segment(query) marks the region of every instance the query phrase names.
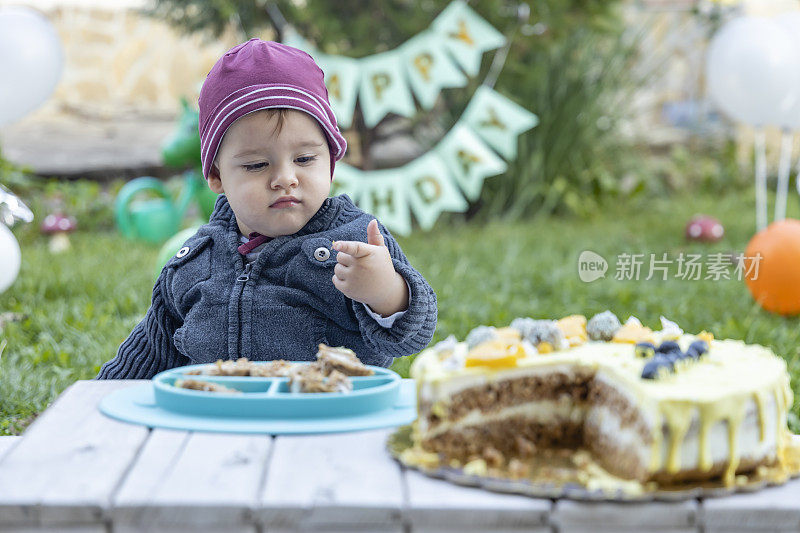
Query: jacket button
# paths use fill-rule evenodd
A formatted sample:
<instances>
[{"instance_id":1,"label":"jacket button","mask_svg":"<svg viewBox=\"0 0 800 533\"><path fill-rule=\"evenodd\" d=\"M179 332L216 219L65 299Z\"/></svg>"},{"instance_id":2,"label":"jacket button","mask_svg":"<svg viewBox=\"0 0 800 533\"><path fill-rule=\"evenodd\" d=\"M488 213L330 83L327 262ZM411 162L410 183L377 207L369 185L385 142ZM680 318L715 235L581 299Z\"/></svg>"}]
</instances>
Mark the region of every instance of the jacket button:
<instances>
[{"instance_id":1,"label":"jacket button","mask_svg":"<svg viewBox=\"0 0 800 533\"><path fill-rule=\"evenodd\" d=\"M326 260L330 258L330 252L327 248L323 247L320 247L315 250L314 255L314 256L317 260L321 262Z\"/></svg>"},{"instance_id":2,"label":"jacket button","mask_svg":"<svg viewBox=\"0 0 800 533\"><path fill-rule=\"evenodd\" d=\"M184 246L176 253L176 257L178 258L182 258L183 257L189 252L190 248L185 246Z\"/></svg>"}]
</instances>

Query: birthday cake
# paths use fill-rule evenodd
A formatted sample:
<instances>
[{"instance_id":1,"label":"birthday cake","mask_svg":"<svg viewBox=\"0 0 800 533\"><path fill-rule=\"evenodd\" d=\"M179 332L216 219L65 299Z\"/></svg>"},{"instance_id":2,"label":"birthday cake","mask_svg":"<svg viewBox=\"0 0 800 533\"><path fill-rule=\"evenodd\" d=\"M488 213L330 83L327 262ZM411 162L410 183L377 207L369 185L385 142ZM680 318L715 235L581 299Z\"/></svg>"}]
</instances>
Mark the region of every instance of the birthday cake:
<instances>
[{"instance_id":1,"label":"birthday cake","mask_svg":"<svg viewBox=\"0 0 800 533\"><path fill-rule=\"evenodd\" d=\"M559 320L515 319L508 328L476 327L462 343L451 337L420 353L410 370L417 383L419 417L411 430L416 455L408 454L406 460L459 468L470 474L526 478L531 472L531 460L547 450L579 450L590 455L610 476L643 484L715 481L731 487L738 475L781 464L791 438L785 421L793 400L786 363L767 348L734 340L716 340L711 333L685 334L678 325L663 318L661 331L653 331L632 317L623 325L609 310L588 320L578 314Z\"/></svg>"}]
</instances>

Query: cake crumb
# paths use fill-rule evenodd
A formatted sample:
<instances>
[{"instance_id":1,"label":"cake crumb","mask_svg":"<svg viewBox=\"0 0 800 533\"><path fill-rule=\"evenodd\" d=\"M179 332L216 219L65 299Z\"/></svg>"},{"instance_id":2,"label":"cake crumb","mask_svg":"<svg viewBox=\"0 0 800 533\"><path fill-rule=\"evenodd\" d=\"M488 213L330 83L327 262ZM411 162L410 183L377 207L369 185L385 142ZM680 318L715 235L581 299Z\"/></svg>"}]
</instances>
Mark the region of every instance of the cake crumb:
<instances>
[{"instance_id":1,"label":"cake crumb","mask_svg":"<svg viewBox=\"0 0 800 533\"><path fill-rule=\"evenodd\" d=\"M521 458L527 458L531 457L535 453L536 449L535 445L529 440L519 435L516 438L517 450Z\"/></svg>"},{"instance_id":2,"label":"cake crumb","mask_svg":"<svg viewBox=\"0 0 800 533\"><path fill-rule=\"evenodd\" d=\"M495 467L501 467L505 463L505 459L502 453L495 448L491 446L487 446L483 451L482 456L486 462L488 466Z\"/></svg>"},{"instance_id":3,"label":"cake crumb","mask_svg":"<svg viewBox=\"0 0 800 533\"><path fill-rule=\"evenodd\" d=\"M463 472L467 475L486 476L488 469L486 461L482 459L475 459L465 464L463 468Z\"/></svg>"},{"instance_id":4,"label":"cake crumb","mask_svg":"<svg viewBox=\"0 0 800 533\"><path fill-rule=\"evenodd\" d=\"M510 476L514 479L519 479L528 477L530 473L530 465L516 458L512 458L509 462L508 469Z\"/></svg>"}]
</instances>

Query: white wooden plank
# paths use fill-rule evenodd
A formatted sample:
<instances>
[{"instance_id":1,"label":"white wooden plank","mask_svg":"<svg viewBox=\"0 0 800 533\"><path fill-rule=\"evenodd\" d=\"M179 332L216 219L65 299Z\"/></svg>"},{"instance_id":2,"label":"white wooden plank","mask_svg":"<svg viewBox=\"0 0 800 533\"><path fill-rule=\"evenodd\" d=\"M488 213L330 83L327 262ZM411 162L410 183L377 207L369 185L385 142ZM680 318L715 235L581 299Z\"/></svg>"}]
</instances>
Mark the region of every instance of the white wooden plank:
<instances>
[{"instance_id":1,"label":"white wooden plank","mask_svg":"<svg viewBox=\"0 0 800 533\"><path fill-rule=\"evenodd\" d=\"M97 524L93 525L71 525L49 526L0 526L0 533L107 533L107 529L104 525Z\"/></svg>"},{"instance_id":2,"label":"white wooden plank","mask_svg":"<svg viewBox=\"0 0 800 533\"><path fill-rule=\"evenodd\" d=\"M152 531L160 533L258 533L258 529L255 525L232 526L218 526L204 527L196 525L188 526L166 526L148 527L123 525L113 527L113 533L140 533L144 531Z\"/></svg>"},{"instance_id":3,"label":"white wooden plank","mask_svg":"<svg viewBox=\"0 0 800 533\"><path fill-rule=\"evenodd\" d=\"M800 531L800 480L793 480L781 486L767 488L756 492L737 494L722 498L708 498L701 503L702 509L701 515L703 526L709 529L727 529L736 528L754 531L784 529Z\"/></svg>"},{"instance_id":4,"label":"white wooden plank","mask_svg":"<svg viewBox=\"0 0 800 533\"><path fill-rule=\"evenodd\" d=\"M443 525L442 527L430 526L421 526L413 528L413 533L553 533L552 527L543 527L503 528L495 528L483 526L474 529L462 527L457 528L447 527Z\"/></svg>"},{"instance_id":5,"label":"white wooden plank","mask_svg":"<svg viewBox=\"0 0 800 533\"><path fill-rule=\"evenodd\" d=\"M146 427L119 422L103 415L97 408L100 399L114 390L135 385L142 381L79 381L68 388L27 430L22 440L0 460L0 525L89 525L102 522L113 492L150 431Z\"/></svg>"},{"instance_id":6,"label":"white wooden plank","mask_svg":"<svg viewBox=\"0 0 800 533\"><path fill-rule=\"evenodd\" d=\"M682 528L665 528L642 526L620 527L596 527L584 525L578 526L567 526L563 529L557 528L558 533L706 533L700 531L698 527Z\"/></svg>"},{"instance_id":7,"label":"white wooden plank","mask_svg":"<svg viewBox=\"0 0 800 533\"><path fill-rule=\"evenodd\" d=\"M752 529L730 528L726 527L724 528L704 528L702 533L797 533L797 529L758 529L756 530Z\"/></svg>"},{"instance_id":8,"label":"white wooden plank","mask_svg":"<svg viewBox=\"0 0 800 533\"><path fill-rule=\"evenodd\" d=\"M268 528L263 531L266 533L410 533L402 527L404 526L389 526L388 529L380 526L371 526L367 525L362 528L359 526L346 526L335 529L327 528L318 524L316 525L310 525L306 527L300 527L287 529L279 528Z\"/></svg>"},{"instance_id":9,"label":"white wooden plank","mask_svg":"<svg viewBox=\"0 0 800 533\"><path fill-rule=\"evenodd\" d=\"M467 531L493 529L535 528L546 526L553 502L548 499L542 499L513 494L503 494L477 488L462 486L442 480L432 478L413 470L405 469L404 474L408 497L404 513L407 522L411 524L413 530L433 530L441 528L461 529Z\"/></svg>"},{"instance_id":10,"label":"white wooden plank","mask_svg":"<svg viewBox=\"0 0 800 533\"><path fill-rule=\"evenodd\" d=\"M632 503L610 502L588 502L564 500L557 501L550 520L563 532L570 529L593 528L603 527L610 530L639 529L645 527L653 529L679 529L684 528L695 529L698 506L697 500L693 499L679 502L652 502Z\"/></svg>"},{"instance_id":11,"label":"white wooden plank","mask_svg":"<svg viewBox=\"0 0 800 533\"><path fill-rule=\"evenodd\" d=\"M393 528L401 524L401 513L403 490L399 466L392 460L385 448L386 440L392 428L343 434L276 437L272 456L268 468L266 483L257 513L260 521L268 529L317 528L346 529Z\"/></svg>"},{"instance_id":12,"label":"white wooden plank","mask_svg":"<svg viewBox=\"0 0 800 533\"><path fill-rule=\"evenodd\" d=\"M0 439L0 459L14 447L22 438L21 436L2 436Z\"/></svg>"},{"instance_id":13,"label":"white wooden plank","mask_svg":"<svg viewBox=\"0 0 800 533\"><path fill-rule=\"evenodd\" d=\"M144 529L190 529L203 527L224 530L250 530L256 526L252 511L257 506L259 489L262 485L272 438L267 435L255 435L154 430L114 499L111 515L115 530L119 526Z\"/></svg>"}]
</instances>

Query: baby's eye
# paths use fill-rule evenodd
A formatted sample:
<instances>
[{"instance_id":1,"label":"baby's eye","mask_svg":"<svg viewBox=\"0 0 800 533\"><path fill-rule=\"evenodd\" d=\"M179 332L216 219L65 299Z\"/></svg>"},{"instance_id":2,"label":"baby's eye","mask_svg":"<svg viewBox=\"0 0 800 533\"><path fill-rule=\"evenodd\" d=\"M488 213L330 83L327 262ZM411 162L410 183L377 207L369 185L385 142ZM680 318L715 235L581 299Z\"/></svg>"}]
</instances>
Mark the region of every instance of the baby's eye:
<instances>
[{"instance_id":1,"label":"baby's eye","mask_svg":"<svg viewBox=\"0 0 800 533\"><path fill-rule=\"evenodd\" d=\"M316 160L316 156L302 156L297 158L296 157L296 162L300 163L301 164L307 164L312 162Z\"/></svg>"},{"instance_id":2,"label":"baby's eye","mask_svg":"<svg viewBox=\"0 0 800 533\"><path fill-rule=\"evenodd\" d=\"M263 163L259 163L248 165L243 165L244 168L248 171L256 171L263 170L263 168L265 168L268 163L262 162Z\"/></svg>"}]
</instances>

